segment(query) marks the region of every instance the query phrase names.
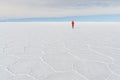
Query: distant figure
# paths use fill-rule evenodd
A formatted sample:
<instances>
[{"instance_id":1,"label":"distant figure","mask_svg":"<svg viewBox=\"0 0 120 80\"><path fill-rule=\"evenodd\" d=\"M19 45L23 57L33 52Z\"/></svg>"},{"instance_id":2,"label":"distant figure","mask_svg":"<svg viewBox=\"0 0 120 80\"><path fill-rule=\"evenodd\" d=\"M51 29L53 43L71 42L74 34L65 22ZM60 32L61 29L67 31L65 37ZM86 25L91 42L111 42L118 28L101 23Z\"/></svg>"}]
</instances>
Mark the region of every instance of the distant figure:
<instances>
[{"instance_id":1,"label":"distant figure","mask_svg":"<svg viewBox=\"0 0 120 80\"><path fill-rule=\"evenodd\" d=\"M73 30L74 28L74 20L72 20L72 24L71 22L72 25Z\"/></svg>"}]
</instances>

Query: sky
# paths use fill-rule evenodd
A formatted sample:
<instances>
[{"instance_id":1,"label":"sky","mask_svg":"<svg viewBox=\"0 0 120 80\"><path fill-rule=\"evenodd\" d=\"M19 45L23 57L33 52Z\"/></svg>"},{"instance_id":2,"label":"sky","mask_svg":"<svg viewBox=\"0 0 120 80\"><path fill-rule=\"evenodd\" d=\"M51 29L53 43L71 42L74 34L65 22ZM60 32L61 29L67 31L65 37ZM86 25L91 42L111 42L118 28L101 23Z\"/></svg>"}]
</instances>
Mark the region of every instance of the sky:
<instances>
[{"instance_id":1,"label":"sky","mask_svg":"<svg viewBox=\"0 0 120 80\"><path fill-rule=\"evenodd\" d=\"M17 17L55 17L72 16L81 16L98 15L116 15L120 14L120 0L0 0L0 18Z\"/></svg>"}]
</instances>

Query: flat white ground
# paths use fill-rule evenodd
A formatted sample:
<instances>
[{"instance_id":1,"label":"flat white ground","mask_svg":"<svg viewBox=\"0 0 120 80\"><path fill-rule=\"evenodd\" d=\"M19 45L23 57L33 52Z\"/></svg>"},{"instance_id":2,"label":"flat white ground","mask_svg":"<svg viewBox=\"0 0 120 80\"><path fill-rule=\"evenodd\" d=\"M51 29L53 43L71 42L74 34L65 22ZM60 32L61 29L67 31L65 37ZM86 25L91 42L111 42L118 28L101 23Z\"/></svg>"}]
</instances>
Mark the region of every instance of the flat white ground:
<instances>
[{"instance_id":1,"label":"flat white ground","mask_svg":"<svg viewBox=\"0 0 120 80\"><path fill-rule=\"evenodd\" d=\"M94 22L76 22L74 30L73 28L72 30L71 23L67 22L57 22L59 23L51 22L28 22L24 23L20 22L17 23L0 23L0 80L120 80L120 23L106 23L98 22L100 23Z\"/></svg>"}]
</instances>

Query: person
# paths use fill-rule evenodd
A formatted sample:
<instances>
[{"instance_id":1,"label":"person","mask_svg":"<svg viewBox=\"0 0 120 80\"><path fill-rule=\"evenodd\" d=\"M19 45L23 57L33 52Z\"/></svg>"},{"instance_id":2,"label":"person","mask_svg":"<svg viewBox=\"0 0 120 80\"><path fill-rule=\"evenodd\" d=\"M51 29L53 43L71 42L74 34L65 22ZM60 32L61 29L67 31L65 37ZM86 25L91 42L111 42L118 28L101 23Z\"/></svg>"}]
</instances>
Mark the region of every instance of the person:
<instances>
[{"instance_id":1,"label":"person","mask_svg":"<svg viewBox=\"0 0 120 80\"><path fill-rule=\"evenodd\" d=\"M75 23L73 19L71 23L72 25L73 30L74 29L74 25Z\"/></svg>"}]
</instances>

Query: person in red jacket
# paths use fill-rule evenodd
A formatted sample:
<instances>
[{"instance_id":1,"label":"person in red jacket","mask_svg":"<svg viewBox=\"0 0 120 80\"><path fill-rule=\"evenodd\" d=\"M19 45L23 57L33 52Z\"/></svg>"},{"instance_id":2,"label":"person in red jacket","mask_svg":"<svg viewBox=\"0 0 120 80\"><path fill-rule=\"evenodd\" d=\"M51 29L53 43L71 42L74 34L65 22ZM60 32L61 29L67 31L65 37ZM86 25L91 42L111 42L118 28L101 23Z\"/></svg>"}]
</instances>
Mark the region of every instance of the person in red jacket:
<instances>
[{"instance_id":1,"label":"person in red jacket","mask_svg":"<svg viewBox=\"0 0 120 80\"><path fill-rule=\"evenodd\" d=\"M73 19L71 23L72 25L73 30L74 29L74 25L75 23Z\"/></svg>"}]
</instances>

